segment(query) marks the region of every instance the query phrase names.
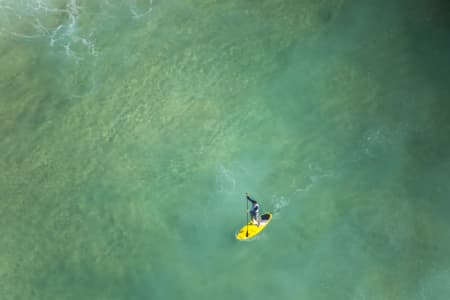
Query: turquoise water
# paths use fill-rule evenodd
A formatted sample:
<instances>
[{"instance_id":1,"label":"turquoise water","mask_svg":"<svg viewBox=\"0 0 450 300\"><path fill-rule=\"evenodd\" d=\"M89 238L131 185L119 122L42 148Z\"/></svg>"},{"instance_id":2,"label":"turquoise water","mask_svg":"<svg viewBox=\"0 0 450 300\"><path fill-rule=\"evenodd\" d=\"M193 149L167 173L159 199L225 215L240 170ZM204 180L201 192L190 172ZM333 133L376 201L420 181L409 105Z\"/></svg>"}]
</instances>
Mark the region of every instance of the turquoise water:
<instances>
[{"instance_id":1,"label":"turquoise water","mask_svg":"<svg viewBox=\"0 0 450 300\"><path fill-rule=\"evenodd\" d=\"M0 0L0 170L0 299L421 299L448 299L450 295L450 205L448 200L450 167L450 77L449 6L442 1L276 1L172 1L126 1ZM274 211L274 220L257 239L238 243L233 236L245 222L245 191L260 201L263 211Z\"/></svg>"}]
</instances>

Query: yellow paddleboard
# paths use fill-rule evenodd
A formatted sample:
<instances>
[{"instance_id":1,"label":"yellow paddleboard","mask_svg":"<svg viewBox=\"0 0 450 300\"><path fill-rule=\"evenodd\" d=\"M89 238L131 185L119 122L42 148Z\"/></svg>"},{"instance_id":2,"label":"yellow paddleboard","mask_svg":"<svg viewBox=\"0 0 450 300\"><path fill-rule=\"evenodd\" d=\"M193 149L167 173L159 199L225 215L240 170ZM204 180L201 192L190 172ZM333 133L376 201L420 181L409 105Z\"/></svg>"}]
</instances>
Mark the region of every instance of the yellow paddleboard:
<instances>
[{"instance_id":1,"label":"yellow paddleboard","mask_svg":"<svg viewBox=\"0 0 450 300\"><path fill-rule=\"evenodd\" d=\"M248 224L243 226L236 235L236 239L241 240L246 240L251 238L255 236L261 232L268 224L271 221L272 217L272 213L266 213L262 215L261 216L261 220L260 225L254 224L250 221ZM247 233L247 229L248 231L248 236Z\"/></svg>"}]
</instances>

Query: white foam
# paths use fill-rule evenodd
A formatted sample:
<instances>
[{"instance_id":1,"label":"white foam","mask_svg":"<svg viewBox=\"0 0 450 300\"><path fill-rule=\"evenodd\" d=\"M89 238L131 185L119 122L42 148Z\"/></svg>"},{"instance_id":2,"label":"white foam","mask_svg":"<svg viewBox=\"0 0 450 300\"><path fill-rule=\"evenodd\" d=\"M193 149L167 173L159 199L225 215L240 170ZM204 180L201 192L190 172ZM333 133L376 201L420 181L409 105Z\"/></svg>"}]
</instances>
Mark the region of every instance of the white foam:
<instances>
[{"instance_id":1,"label":"white foam","mask_svg":"<svg viewBox=\"0 0 450 300\"><path fill-rule=\"evenodd\" d=\"M63 0L59 1L51 0L0 0L0 35L8 35L23 39L42 39L47 41L50 48L55 52L59 52L78 63L91 57L95 57L99 55L96 44L96 35L95 28L89 28L87 24L80 24L80 16L86 13L85 8L79 0ZM100 14L96 14L95 17L102 18L114 18L114 12L112 15L108 12L123 11L125 5L125 14L129 10L131 17L135 19L140 19L149 15L153 10L153 0L144 1L140 3L136 0L127 1L125 4L107 0L103 0L97 5L100 9Z\"/></svg>"},{"instance_id":2,"label":"white foam","mask_svg":"<svg viewBox=\"0 0 450 300\"><path fill-rule=\"evenodd\" d=\"M279 214L282 210L283 209L289 205L289 200L283 196L273 195L272 194L271 201L272 205L273 217L274 217Z\"/></svg>"},{"instance_id":3,"label":"white foam","mask_svg":"<svg viewBox=\"0 0 450 300\"><path fill-rule=\"evenodd\" d=\"M93 32L86 34L81 32L78 27L79 17L82 12L82 8L79 4L77 0L69 0L63 8L58 7L49 0L36 0L32 1L17 1L6 4L4 0L0 2L0 16L2 20L0 33L5 34L24 39L43 39L48 40L48 45L56 51L61 50L68 57L74 59L77 63L83 60L89 56L97 56L98 52L92 38ZM19 28L28 28L28 30L20 32ZM58 20L57 24L53 23Z\"/></svg>"},{"instance_id":4,"label":"white foam","mask_svg":"<svg viewBox=\"0 0 450 300\"><path fill-rule=\"evenodd\" d=\"M152 12L153 8L153 0L149 0L148 3L148 8L142 12L139 12L139 10L137 7L136 1L132 1L131 8L130 6L130 11L135 19L138 19L147 16Z\"/></svg>"}]
</instances>

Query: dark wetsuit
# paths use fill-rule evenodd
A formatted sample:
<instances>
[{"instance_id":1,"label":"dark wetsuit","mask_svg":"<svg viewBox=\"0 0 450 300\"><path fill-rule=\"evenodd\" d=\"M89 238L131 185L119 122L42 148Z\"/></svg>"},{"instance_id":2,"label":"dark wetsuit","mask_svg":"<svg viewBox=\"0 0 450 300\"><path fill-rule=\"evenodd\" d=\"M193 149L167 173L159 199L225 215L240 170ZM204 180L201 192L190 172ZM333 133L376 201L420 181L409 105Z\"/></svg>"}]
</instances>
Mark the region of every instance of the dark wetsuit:
<instances>
[{"instance_id":1,"label":"dark wetsuit","mask_svg":"<svg viewBox=\"0 0 450 300\"><path fill-rule=\"evenodd\" d=\"M246 197L248 201L250 201L252 203L252 207L250 211L250 215L253 219L258 220L259 216L259 205L256 200L252 199L251 197L247 195Z\"/></svg>"}]
</instances>

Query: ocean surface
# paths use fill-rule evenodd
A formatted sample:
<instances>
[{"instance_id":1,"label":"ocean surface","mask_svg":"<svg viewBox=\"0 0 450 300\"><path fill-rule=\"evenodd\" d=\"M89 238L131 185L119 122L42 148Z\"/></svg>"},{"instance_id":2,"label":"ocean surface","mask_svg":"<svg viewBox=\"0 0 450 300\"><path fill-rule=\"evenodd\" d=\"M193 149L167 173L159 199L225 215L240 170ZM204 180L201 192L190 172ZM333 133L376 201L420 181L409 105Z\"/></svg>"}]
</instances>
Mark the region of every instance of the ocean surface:
<instances>
[{"instance_id":1,"label":"ocean surface","mask_svg":"<svg viewBox=\"0 0 450 300\"><path fill-rule=\"evenodd\" d=\"M0 0L0 300L207 299L450 300L450 5L448 1L296 0L141 0ZM263 210L275 213L272 222L256 239L239 243L234 235L246 221L246 191L259 201Z\"/></svg>"}]
</instances>

